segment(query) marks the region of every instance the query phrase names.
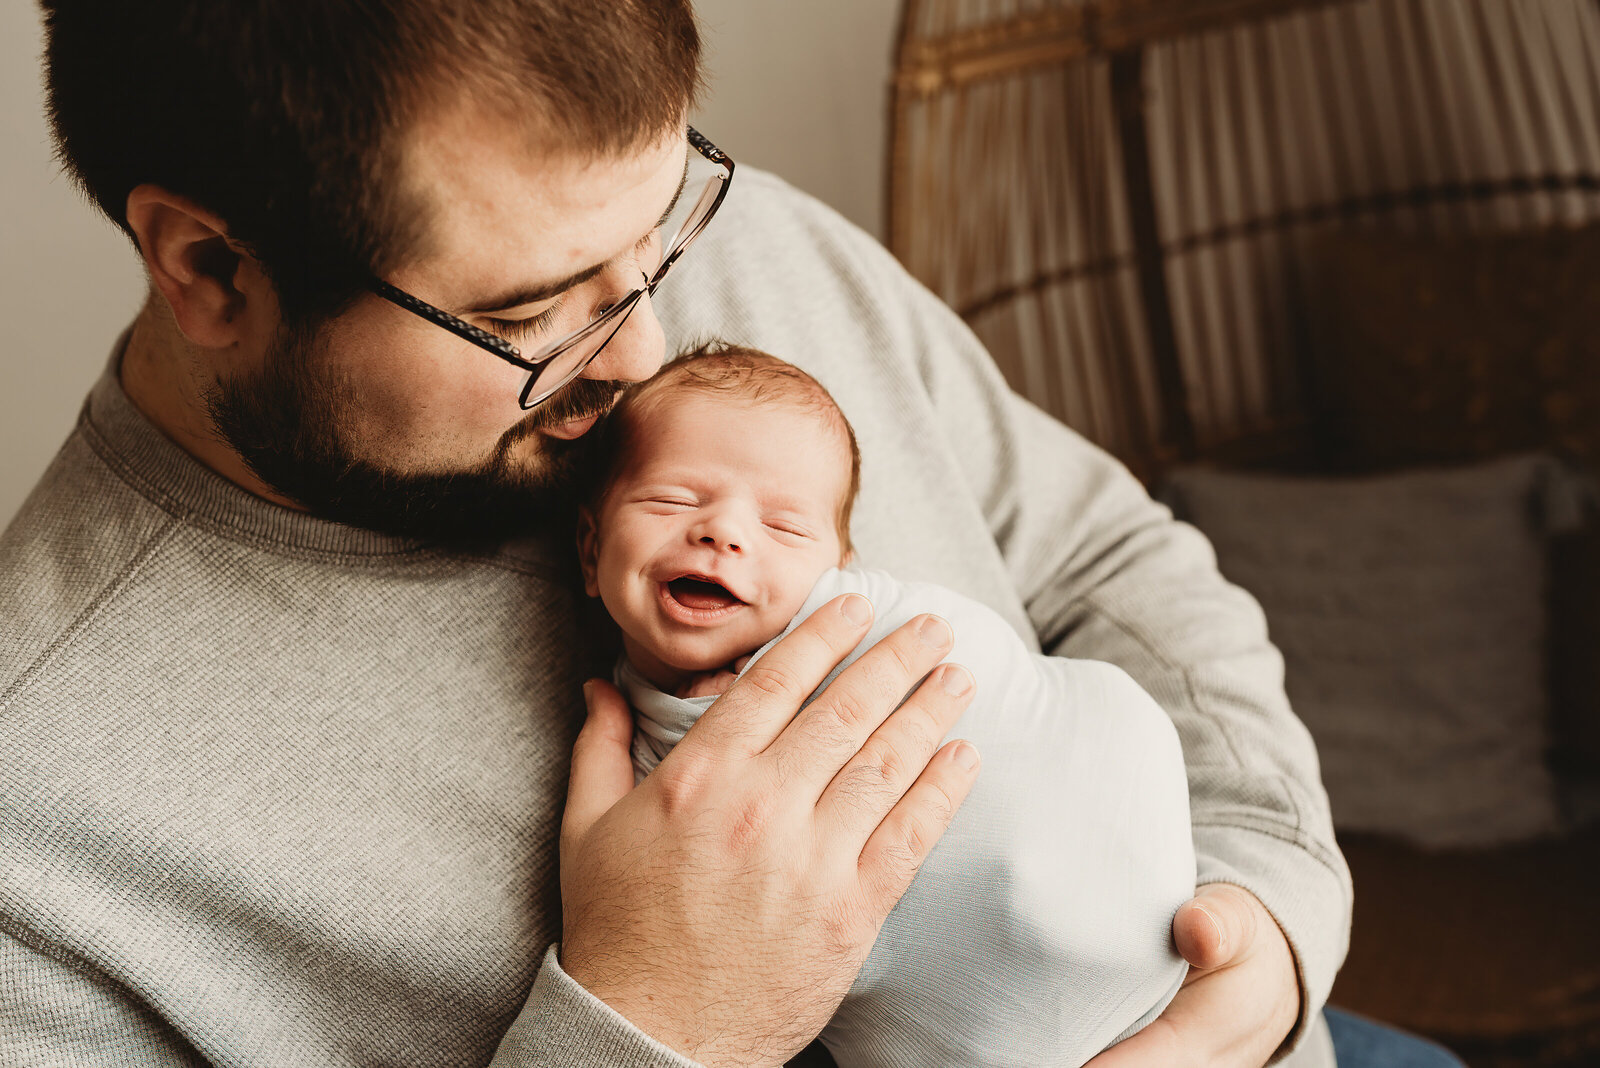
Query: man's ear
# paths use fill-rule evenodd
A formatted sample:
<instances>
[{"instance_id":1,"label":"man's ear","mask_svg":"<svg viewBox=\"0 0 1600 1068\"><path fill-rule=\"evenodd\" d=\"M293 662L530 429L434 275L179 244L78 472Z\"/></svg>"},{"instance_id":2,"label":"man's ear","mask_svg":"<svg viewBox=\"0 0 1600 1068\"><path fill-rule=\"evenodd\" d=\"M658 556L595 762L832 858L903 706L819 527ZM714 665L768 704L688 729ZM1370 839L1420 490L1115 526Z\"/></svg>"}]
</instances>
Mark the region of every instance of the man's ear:
<instances>
[{"instance_id":1,"label":"man's ear","mask_svg":"<svg viewBox=\"0 0 1600 1068\"><path fill-rule=\"evenodd\" d=\"M594 515L588 505L580 506L576 536L580 565L584 579L585 594L590 597L599 597L599 590L597 576L598 542L597 527Z\"/></svg>"},{"instance_id":2,"label":"man's ear","mask_svg":"<svg viewBox=\"0 0 1600 1068\"><path fill-rule=\"evenodd\" d=\"M246 318L252 298L262 298L272 290L257 262L229 238L225 221L192 201L153 184L143 184L131 190L127 203L127 218L153 282L170 305L177 325L188 340L201 348L225 349L239 342L248 332Z\"/></svg>"}]
</instances>

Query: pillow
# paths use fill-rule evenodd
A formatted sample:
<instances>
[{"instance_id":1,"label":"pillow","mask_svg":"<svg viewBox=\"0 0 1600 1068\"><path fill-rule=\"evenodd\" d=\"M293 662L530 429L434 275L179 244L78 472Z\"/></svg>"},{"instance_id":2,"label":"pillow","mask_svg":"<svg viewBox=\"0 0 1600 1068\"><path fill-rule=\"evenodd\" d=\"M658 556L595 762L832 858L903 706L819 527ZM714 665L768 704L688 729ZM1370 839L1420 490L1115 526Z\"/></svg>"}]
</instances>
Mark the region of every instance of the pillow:
<instances>
[{"instance_id":1,"label":"pillow","mask_svg":"<svg viewBox=\"0 0 1600 1068\"><path fill-rule=\"evenodd\" d=\"M1600 476L1600 222L1581 227L1505 233L1412 235L1378 232L1332 232L1321 238L1309 311L1315 420L1325 452L1347 470L1391 469L1419 464L1464 463L1526 450L1552 451ZM1590 532L1553 547L1552 728L1560 771L1569 779L1587 775L1600 790L1600 601L1600 533Z\"/></svg>"},{"instance_id":2,"label":"pillow","mask_svg":"<svg viewBox=\"0 0 1600 1068\"><path fill-rule=\"evenodd\" d=\"M1550 458L1523 456L1457 469L1435 469L1350 479L1290 478L1190 468L1173 473L1162 495L1177 513L1211 537L1223 575L1258 598L1268 618L1270 636L1285 656L1287 694L1316 741L1336 827L1392 835L1434 849L1493 846L1560 832L1556 785L1547 764L1546 621L1546 537L1563 470Z\"/></svg>"}]
</instances>

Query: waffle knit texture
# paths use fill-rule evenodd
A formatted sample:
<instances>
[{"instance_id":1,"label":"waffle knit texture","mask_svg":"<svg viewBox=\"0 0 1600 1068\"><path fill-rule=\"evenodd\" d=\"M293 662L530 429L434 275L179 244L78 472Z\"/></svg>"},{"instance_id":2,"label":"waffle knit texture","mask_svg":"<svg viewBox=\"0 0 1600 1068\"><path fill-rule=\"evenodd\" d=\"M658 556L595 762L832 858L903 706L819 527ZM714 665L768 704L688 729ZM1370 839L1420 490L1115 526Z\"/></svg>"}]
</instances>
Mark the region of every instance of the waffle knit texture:
<instances>
[{"instance_id":1,"label":"waffle knit texture","mask_svg":"<svg viewBox=\"0 0 1600 1068\"><path fill-rule=\"evenodd\" d=\"M596 671L570 536L531 537L490 556L454 554L293 513L247 494L190 459L142 418L109 374L94 387L77 426L0 541L0 1066L119 1066L685 1066L693 1063L647 1037L560 971L557 843L570 751L583 715L580 683ZM1347 944L1351 886L1333 837L1312 743L1283 696L1281 666L1255 602L1220 578L1205 539L1169 517L1116 462L1010 392L972 334L869 237L770 176L742 167L720 215L655 300L672 350L711 335L769 350L806 368L831 390L858 432L864 463L853 537L863 555L902 579L934 581L991 606L1034 650L1119 664L1174 718L1188 771L1199 882L1232 881L1254 892L1279 921L1295 953L1308 1009L1293 1038L1327 1049L1319 1012Z\"/></svg>"}]
</instances>

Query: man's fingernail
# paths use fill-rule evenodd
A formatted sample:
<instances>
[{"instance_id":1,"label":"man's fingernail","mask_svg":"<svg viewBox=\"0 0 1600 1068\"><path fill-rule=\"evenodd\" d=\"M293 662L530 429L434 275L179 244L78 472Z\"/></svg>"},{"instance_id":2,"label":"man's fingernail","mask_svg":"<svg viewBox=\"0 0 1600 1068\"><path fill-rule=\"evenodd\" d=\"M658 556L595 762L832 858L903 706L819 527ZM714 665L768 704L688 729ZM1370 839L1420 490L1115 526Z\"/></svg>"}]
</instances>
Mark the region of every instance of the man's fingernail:
<instances>
[{"instance_id":1,"label":"man's fingernail","mask_svg":"<svg viewBox=\"0 0 1600 1068\"><path fill-rule=\"evenodd\" d=\"M1227 948L1227 940L1221 924L1218 918L1202 905L1196 905L1196 910L1206 917L1213 927L1216 934L1218 953L1225 953Z\"/></svg>"},{"instance_id":2,"label":"man's fingernail","mask_svg":"<svg viewBox=\"0 0 1600 1068\"><path fill-rule=\"evenodd\" d=\"M591 679L585 681L582 686L582 692L586 706L590 705L592 701L592 689L595 681Z\"/></svg>"},{"instance_id":3,"label":"man's fingernail","mask_svg":"<svg viewBox=\"0 0 1600 1068\"><path fill-rule=\"evenodd\" d=\"M953 633L948 623L940 617L931 615L923 620L917 631L919 638L927 645L936 649L942 649L947 647L953 642Z\"/></svg>"},{"instance_id":4,"label":"man's fingernail","mask_svg":"<svg viewBox=\"0 0 1600 1068\"><path fill-rule=\"evenodd\" d=\"M866 598L856 594L849 594L842 600L840 607L840 611L851 624L858 626L864 625L870 621L872 614L872 608L870 603Z\"/></svg>"},{"instance_id":5,"label":"man's fingernail","mask_svg":"<svg viewBox=\"0 0 1600 1068\"><path fill-rule=\"evenodd\" d=\"M965 694L972 688L973 680L971 674L961 666L951 664L947 664L942 669L940 681L941 686L946 693L951 696L961 696Z\"/></svg>"},{"instance_id":6,"label":"man's fingernail","mask_svg":"<svg viewBox=\"0 0 1600 1068\"><path fill-rule=\"evenodd\" d=\"M969 771L977 769L980 759L977 750L969 744L961 743L954 751L953 756L958 765Z\"/></svg>"}]
</instances>

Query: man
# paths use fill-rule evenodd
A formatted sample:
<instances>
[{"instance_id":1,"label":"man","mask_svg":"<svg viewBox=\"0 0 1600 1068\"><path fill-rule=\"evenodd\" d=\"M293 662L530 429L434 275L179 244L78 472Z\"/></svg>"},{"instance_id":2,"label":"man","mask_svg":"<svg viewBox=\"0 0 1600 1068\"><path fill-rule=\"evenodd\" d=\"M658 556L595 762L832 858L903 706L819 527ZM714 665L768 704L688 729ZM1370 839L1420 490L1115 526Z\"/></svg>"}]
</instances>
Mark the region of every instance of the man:
<instances>
[{"instance_id":1,"label":"man","mask_svg":"<svg viewBox=\"0 0 1600 1068\"><path fill-rule=\"evenodd\" d=\"M870 606L847 602L815 617L721 700L661 770L630 790L627 710L607 683L579 687L603 658L584 637L561 501L580 473L582 435L617 393L694 337L722 336L784 354L824 381L857 426L866 458L855 539L866 557L984 598L1047 652L1121 663L1177 721L1189 765L1201 886L1173 923L1192 978L1157 1024L1095 1060L1096 1067L1331 1061L1320 1010L1345 947L1351 899L1308 737L1289 711L1258 609L1217 575L1202 539L1169 519L1116 464L1008 392L972 336L869 239L773 179L741 169L683 127L698 78L698 40L686 3L648 0L292 0L247 6L168 0L119 5L47 0L49 103L66 166L138 247L152 293L87 402L80 424L0 544L0 784L0 1064L775 1065L806 1047L847 990L881 923L977 775L959 743L939 744L967 699L927 684L894 709L949 645L939 622L895 633L796 717L801 701L863 632Z\"/></svg>"}]
</instances>

